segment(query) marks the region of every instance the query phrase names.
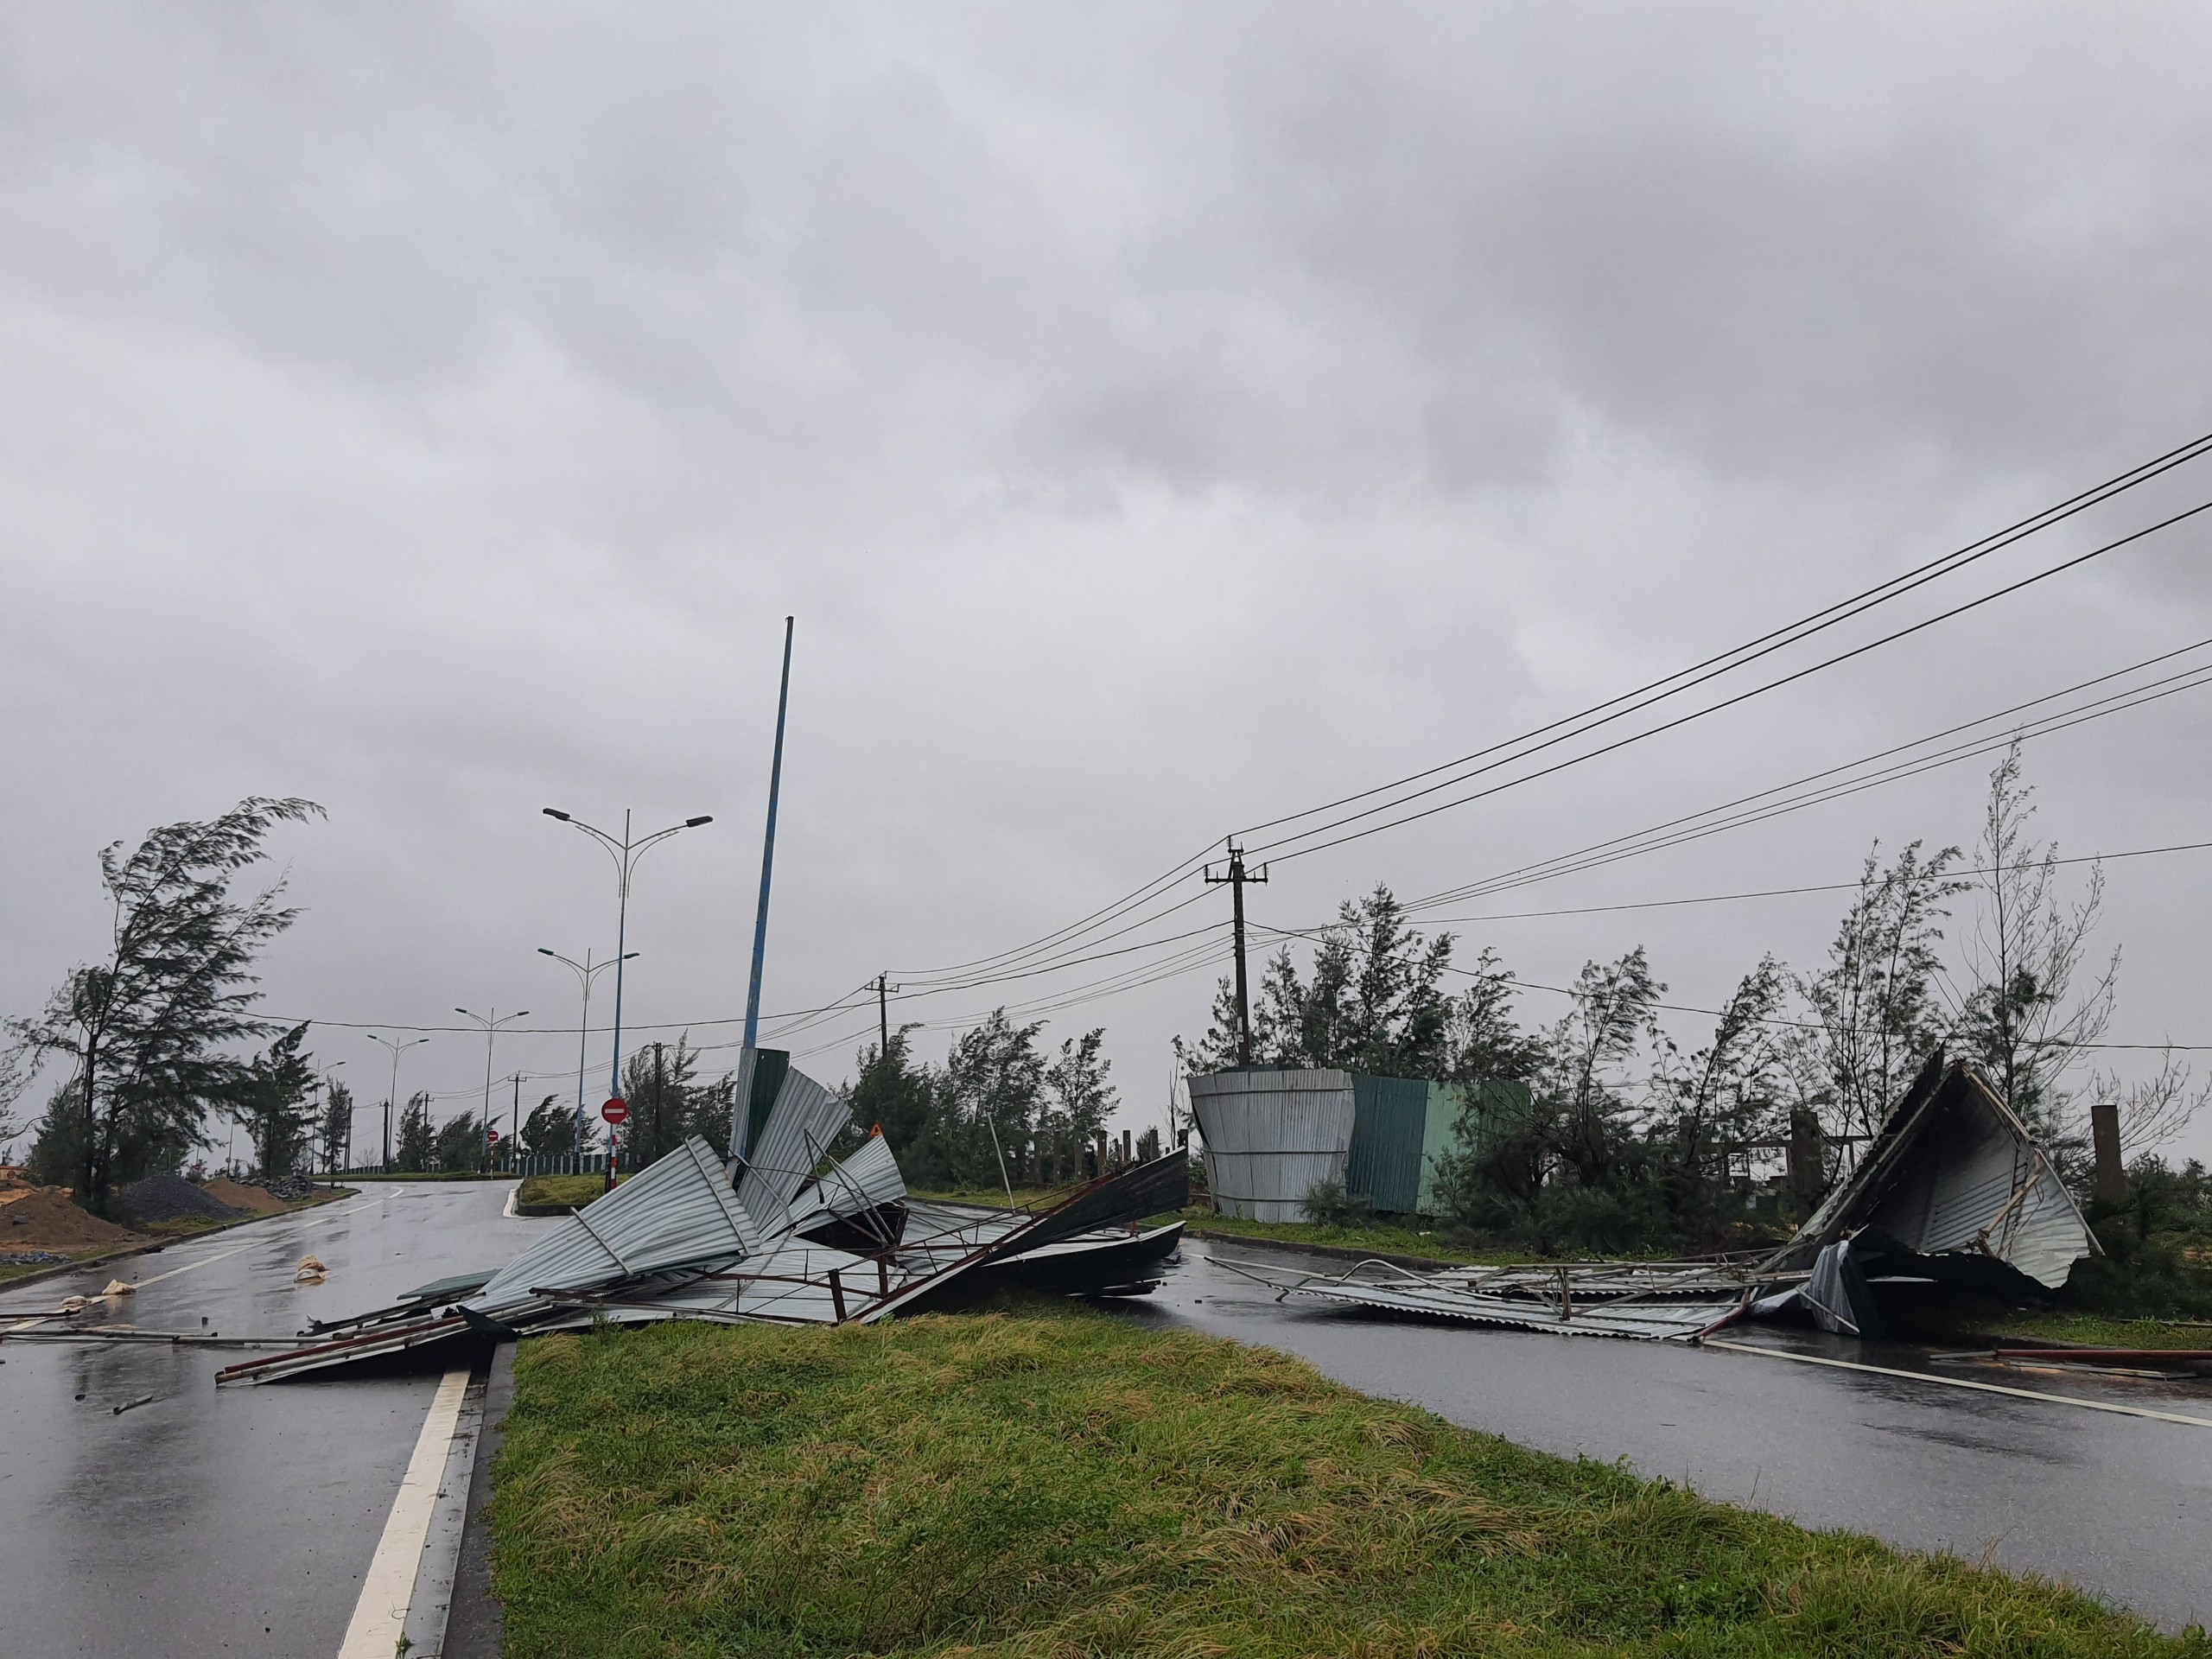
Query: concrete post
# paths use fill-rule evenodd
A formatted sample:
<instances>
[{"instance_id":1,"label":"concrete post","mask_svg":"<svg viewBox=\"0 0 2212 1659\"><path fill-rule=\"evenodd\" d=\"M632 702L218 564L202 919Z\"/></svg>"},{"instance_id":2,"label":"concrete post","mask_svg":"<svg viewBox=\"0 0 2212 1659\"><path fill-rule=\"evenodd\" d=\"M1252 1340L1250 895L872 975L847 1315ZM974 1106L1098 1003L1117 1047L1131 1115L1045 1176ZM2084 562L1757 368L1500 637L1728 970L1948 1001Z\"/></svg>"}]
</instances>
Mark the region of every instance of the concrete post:
<instances>
[{"instance_id":1,"label":"concrete post","mask_svg":"<svg viewBox=\"0 0 2212 1659\"><path fill-rule=\"evenodd\" d=\"M2094 1157L2093 1195L2099 1202L2124 1202L2127 1196L2116 1103L2101 1102L2092 1104L2091 1121Z\"/></svg>"}]
</instances>

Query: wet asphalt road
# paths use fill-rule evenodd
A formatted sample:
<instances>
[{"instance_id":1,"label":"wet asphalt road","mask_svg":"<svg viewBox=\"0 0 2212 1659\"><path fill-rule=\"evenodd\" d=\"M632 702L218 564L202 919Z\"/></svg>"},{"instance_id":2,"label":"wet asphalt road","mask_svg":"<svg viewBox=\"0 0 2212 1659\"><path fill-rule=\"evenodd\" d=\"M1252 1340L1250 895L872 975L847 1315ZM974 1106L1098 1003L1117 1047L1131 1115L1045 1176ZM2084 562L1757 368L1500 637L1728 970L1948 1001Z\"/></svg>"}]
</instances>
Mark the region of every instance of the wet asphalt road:
<instances>
[{"instance_id":1,"label":"wet asphalt road","mask_svg":"<svg viewBox=\"0 0 2212 1659\"><path fill-rule=\"evenodd\" d=\"M335 1655L437 1382L435 1376L215 1389L213 1373L245 1354L148 1344L108 1347L6 1341L0 1352L0 1559L8 1564L0 1648L10 1659L181 1654ZM368 1186L361 1196L0 1294L0 1333L22 1315L120 1278L144 1286L107 1316L147 1330L199 1332L203 1315L223 1335L292 1337L308 1319L368 1310L428 1280L508 1261L541 1224L500 1217L511 1183ZM310 1251L331 1269L322 1286L295 1287L294 1268ZM113 1406L151 1393L154 1402L117 1416Z\"/></svg>"},{"instance_id":2,"label":"wet asphalt road","mask_svg":"<svg viewBox=\"0 0 2212 1659\"><path fill-rule=\"evenodd\" d=\"M1273 1294L1215 1265L1204 1242L1185 1244L1180 1267L1135 1317L1171 1319L1298 1354L1331 1376L1366 1392L1419 1404L1452 1421L1561 1455L1627 1460L1643 1475L1672 1478L1708 1496L1785 1515L1811 1527L1861 1531L1914 1549L1943 1549L2069 1581L2171 1630L2212 1615L2212 1430L1681 1344L1580 1338L1408 1320L1274 1301ZM2212 1418L2212 1384L2056 1377L2011 1367L1943 1368L1981 1381ZM1730 1338L1910 1370L1928 1369L1922 1350L1767 1328L1731 1331ZM1269 1254L1264 1261L1338 1274L1349 1264Z\"/></svg>"}]
</instances>

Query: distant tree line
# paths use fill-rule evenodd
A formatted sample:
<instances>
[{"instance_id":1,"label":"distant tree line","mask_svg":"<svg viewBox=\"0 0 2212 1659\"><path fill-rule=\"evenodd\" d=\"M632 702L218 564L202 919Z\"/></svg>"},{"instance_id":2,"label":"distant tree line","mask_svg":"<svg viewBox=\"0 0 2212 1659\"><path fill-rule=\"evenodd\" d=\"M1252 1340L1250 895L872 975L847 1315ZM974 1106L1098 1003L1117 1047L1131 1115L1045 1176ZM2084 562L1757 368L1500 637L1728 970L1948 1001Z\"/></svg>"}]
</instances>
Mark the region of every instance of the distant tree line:
<instances>
[{"instance_id":1,"label":"distant tree line","mask_svg":"<svg viewBox=\"0 0 2212 1659\"><path fill-rule=\"evenodd\" d=\"M1062 1040L1056 1051L1040 1042L1046 1022L1014 1023L1002 1007L953 1040L941 1065L918 1061L912 1052L912 1025L892 1033L887 1044L867 1046L857 1056L858 1076L848 1092L857 1128L880 1127L911 1185L926 1188L984 1188L1011 1183L1063 1182L1095 1172L1096 1147L1118 1101L1100 1027Z\"/></svg>"},{"instance_id":2,"label":"distant tree line","mask_svg":"<svg viewBox=\"0 0 2212 1659\"><path fill-rule=\"evenodd\" d=\"M2017 745L1993 775L1971 878L1955 846L1930 854L1916 841L1885 861L1877 843L1821 964L1801 973L1765 955L1745 974L1719 1010L1709 1039L1686 1054L1662 1024L1666 988L1639 945L1612 962L1585 963L1555 1022L1524 1030L1512 1015L1517 980L1487 946L1467 969L1452 966L1454 935L1423 936L1387 887L1342 906L1337 921L1317 935L1303 972L1287 946L1267 964L1252 1014L1256 1060L1466 1084L1505 1080L1527 1085L1526 1107L1501 1111L1497 1091L1472 1090L1440 1182L1451 1220L1470 1230L1554 1251L1708 1248L1726 1243L1745 1212L1741 1190L1755 1164L1772 1165L1794 1133L1834 1171L1843 1148L1864 1143L1934 1049L1974 1058L2078 1186L2086 1187L2086 1106L2091 1096L2120 1103L2125 1139L2143 1147L2173 1133L2207 1096L2170 1052L2156 1077L2126 1089L2110 1076L2079 1077L2085 1050L2104 1033L2114 1003L2119 953L2095 961L2088 948L2101 906L2102 875L2094 867L2075 893L2063 893L2056 848L2037 842ZM1235 1055L1233 989L1223 981L1205 1036L1178 1049L1194 1071L1225 1066ZM1976 906L1953 961L1942 950L1954 904L1971 893Z\"/></svg>"}]
</instances>

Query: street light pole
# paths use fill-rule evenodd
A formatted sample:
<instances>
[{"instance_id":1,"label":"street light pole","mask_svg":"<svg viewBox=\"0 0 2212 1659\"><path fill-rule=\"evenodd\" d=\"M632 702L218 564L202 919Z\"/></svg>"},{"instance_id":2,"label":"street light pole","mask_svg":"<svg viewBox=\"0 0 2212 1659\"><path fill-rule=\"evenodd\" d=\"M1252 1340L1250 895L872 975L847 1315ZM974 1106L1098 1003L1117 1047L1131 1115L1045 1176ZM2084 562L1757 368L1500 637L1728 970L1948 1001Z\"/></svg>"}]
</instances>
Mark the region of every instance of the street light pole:
<instances>
[{"instance_id":1,"label":"street light pole","mask_svg":"<svg viewBox=\"0 0 2212 1659\"><path fill-rule=\"evenodd\" d=\"M588 1059L588 1011L592 979L608 968L616 966L618 959L610 959L593 965L589 949L582 964L546 947L537 947L538 952L570 968L578 976L582 994L576 1113L574 1140L578 1174L582 1173L586 1118L585 1083ZM630 958L639 953L627 953Z\"/></svg>"},{"instance_id":2,"label":"street light pole","mask_svg":"<svg viewBox=\"0 0 2212 1659\"><path fill-rule=\"evenodd\" d=\"M409 1048L426 1043L431 1039L428 1036L401 1043L369 1033L369 1039L385 1046L392 1052L392 1064L390 1089L385 1108L383 1153L380 1172L388 1173L392 1160L391 1139L393 1114L396 1107L397 1071L400 1054Z\"/></svg>"},{"instance_id":3,"label":"street light pole","mask_svg":"<svg viewBox=\"0 0 2212 1659\"><path fill-rule=\"evenodd\" d=\"M454 1011L477 1023L485 1029L487 1039L483 1105L480 1132L480 1147L487 1167L489 1162L491 1110L490 1104L494 1048L497 1031L502 1026L527 1016L529 1010L518 1011L505 1016L497 1016L495 1008L482 1015L457 1006Z\"/></svg>"},{"instance_id":4,"label":"street light pole","mask_svg":"<svg viewBox=\"0 0 2212 1659\"><path fill-rule=\"evenodd\" d=\"M620 1036L624 982L623 965L631 953L626 953L626 906L634 867L646 849L684 830L713 823L711 815L699 815L639 839L632 840L631 812L626 809L623 832L620 838L580 820L563 810L548 807L542 810L544 815L585 832L597 841L615 861L618 875L618 944L613 1048L610 1063L610 1096L620 1096Z\"/></svg>"}]
</instances>

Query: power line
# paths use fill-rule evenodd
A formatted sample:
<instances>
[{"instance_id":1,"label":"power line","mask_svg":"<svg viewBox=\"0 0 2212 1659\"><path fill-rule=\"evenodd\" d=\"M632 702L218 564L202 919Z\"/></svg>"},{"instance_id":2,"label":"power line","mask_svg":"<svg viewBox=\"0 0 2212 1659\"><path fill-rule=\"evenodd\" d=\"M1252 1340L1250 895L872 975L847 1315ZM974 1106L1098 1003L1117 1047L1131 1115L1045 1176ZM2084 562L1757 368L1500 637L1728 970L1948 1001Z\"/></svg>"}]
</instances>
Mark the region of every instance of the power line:
<instances>
[{"instance_id":1,"label":"power line","mask_svg":"<svg viewBox=\"0 0 2212 1659\"><path fill-rule=\"evenodd\" d=\"M1764 635L1608 701L1454 761L1301 812L1253 826L1254 830L1276 827L1399 789L1505 749L1532 744L1535 739L1568 726L1580 727L1534 747L1521 748L1520 759L1667 697L1678 695L1720 673L1728 672L1898 597L2145 483L2212 450L2212 434L2207 434L2122 472L2050 507ZM931 980L949 981L969 974L970 986L996 982L998 976L987 970L1068 965L1067 949L1100 928L1143 909L1189 876L1206 855L1202 850L1122 898L1062 928L1010 950L933 969L898 969L902 980L920 984ZM2135 538L2128 537L1941 615L1789 677L1814 672L1983 603ZM1321 825L1268 844L1274 847L1311 836L1416 799L1456 780L1448 779L1442 783L1330 825ZM1122 937L1159 918L1160 913L1139 917L1111 937ZM1429 815L1425 811L1357 833L1364 835ZM1730 705L1725 702L1688 717L1698 718ZM1314 845L1285 855L1294 856L1324 849ZM1638 734L1632 741L1671 728L1664 726ZM1466 801L1448 802L1431 810L1442 810ZM1593 759L1609 749L1601 749L1576 760ZM819 1012L834 1018L836 1004ZM1357 835L1323 844L1336 845ZM1775 689L1773 684L1744 695Z\"/></svg>"},{"instance_id":2,"label":"power line","mask_svg":"<svg viewBox=\"0 0 2212 1659\"><path fill-rule=\"evenodd\" d=\"M2061 503L1777 629L1611 699L1457 759L1303 811L1249 826L1238 833L1248 836L1365 799L1458 767L1641 698L1643 707L1798 641L2071 517L2201 456L2212 448L2212 435L2206 435L2116 475Z\"/></svg>"},{"instance_id":3,"label":"power line","mask_svg":"<svg viewBox=\"0 0 2212 1659\"><path fill-rule=\"evenodd\" d=\"M1954 607L1832 657L1662 723L1502 783L1324 842L1274 854L1279 861L1301 857L1416 822L1597 759L1782 688L1939 624L2212 509L2212 499ZM1272 850L1405 804L1402 799L1255 848L1255 851ZM1403 798L1416 798L1535 753L1531 749ZM1576 731L1546 741L1539 749L1581 734Z\"/></svg>"},{"instance_id":4,"label":"power line","mask_svg":"<svg viewBox=\"0 0 2212 1659\"><path fill-rule=\"evenodd\" d=\"M1449 925L1630 912L1856 890L1862 883L1849 881L1618 904L1463 917L1435 917L1426 918L1428 925ZM2212 841L2050 860L2053 865L2066 866L2212 849ZM1967 876L1996 873L1991 867L1968 867L1946 872L1947 875Z\"/></svg>"},{"instance_id":5,"label":"power line","mask_svg":"<svg viewBox=\"0 0 2212 1659\"><path fill-rule=\"evenodd\" d=\"M1800 795L1693 828L1675 828L1732 808L1719 808L1605 844L1613 849L1589 855L1572 855L1483 883L1471 884L1448 894L1409 903L1408 910L1433 908L1437 904L1507 890L1603 866L1770 820L1936 770L2021 742L2027 742L2212 683L2212 665L2181 677L2183 682L2143 689L2080 709L2059 711L2028 726L1968 742L1885 769L1868 777L1827 785ZM1745 799L1759 800L1778 790Z\"/></svg>"},{"instance_id":6,"label":"power line","mask_svg":"<svg viewBox=\"0 0 2212 1659\"><path fill-rule=\"evenodd\" d=\"M2212 646L2211 637L1993 712L1727 802L1513 869L1477 882L1464 884L1413 901L1412 907L1425 908L1529 880L1548 879L1548 874L1574 860L1581 860L1809 785L1820 782L1980 728L1988 727L2042 706ZM2192 670L2134 690L2152 690L2202 671ZM2110 697L2080 707L2094 708Z\"/></svg>"}]
</instances>

